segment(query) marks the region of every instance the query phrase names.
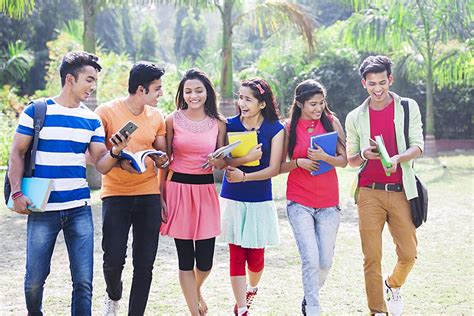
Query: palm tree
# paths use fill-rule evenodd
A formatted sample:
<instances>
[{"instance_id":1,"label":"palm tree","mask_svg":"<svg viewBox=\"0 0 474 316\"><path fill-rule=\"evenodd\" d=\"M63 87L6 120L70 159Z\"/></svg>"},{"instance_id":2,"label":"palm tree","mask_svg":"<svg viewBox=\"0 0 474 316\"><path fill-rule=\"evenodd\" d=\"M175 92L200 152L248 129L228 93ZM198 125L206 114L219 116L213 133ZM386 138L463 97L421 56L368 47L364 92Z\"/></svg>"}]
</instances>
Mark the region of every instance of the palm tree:
<instances>
[{"instance_id":1,"label":"palm tree","mask_svg":"<svg viewBox=\"0 0 474 316\"><path fill-rule=\"evenodd\" d=\"M367 50L388 53L395 51L405 51L401 64L411 68L411 75L424 82L426 89L426 130L427 138L434 139L435 123L433 96L436 87L440 88L446 85L462 83L472 84L474 70L472 51L472 18L469 10L470 0L404 0L400 1L380 0L366 1L348 0L359 11L352 16L343 35L345 40L359 48ZM418 67L418 71L412 71Z\"/></svg>"},{"instance_id":2,"label":"palm tree","mask_svg":"<svg viewBox=\"0 0 474 316\"><path fill-rule=\"evenodd\" d=\"M222 21L222 64L220 86L220 92L222 97L221 106L221 112L225 115L231 115L235 114L235 108L233 102L233 34L235 27L242 23L244 19L250 19L259 30L265 28L269 31L275 31L284 26L290 26L302 33L307 42L310 54L312 53L314 44L313 33L316 23L314 19L308 11L302 6L291 1L275 0L266 0L250 5L245 1L241 0L164 0L160 1L151 1L149 2L169 3L206 8L213 6L219 11Z\"/></svg>"},{"instance_id":3,"label":"palm tree","mask_svg":"<svg viewBox=\"0 0 474 316\"><path fill-rule=\"evenodd\" d=\"M16 18L20 18L24 16L25 14L29 14L33 11L35 2L34 0L0 0L0 11L1 13L5 13L10 16Z\"/></svg>"},{"instance_id":4,"label":"palm tree","mask_svg":"<svg viewBox=\"0 0 474 316\"><path fill-rule=\"evenodd\" d=\"M232 101L233 95L233 52L232 48L233 32L236 26L240 24L244 18L250 18L256 26L261 29L265 26L269 31L274 31L280 27L289 25L296 28L305 38L308 44L310 53L312 53L313 47L313 33L316 23L310 14L300 5L286 1L264 1L249 8L244 8L237 14L234 13L236 7L242 8L243 1L235 0L214 0L214 4L217 8L221 16L223 25L222 49L222 67L220 87L220 92L222 96L221 110L224 115L231 115L235 114L235 108Z\"/></svg>"},{"instance_id":5,"label":"palm tree","mask_svg":"<svg viewBox=\"0 0 474 316\"><path fill-rule=\"evenodd\" d=\"M16 41L18 42L8 44L8 49L4 51L0 54L0 87L6 84L14 85L16 83L25 76L33 65L34 61L33 55L26 49L26 45L20 41Z\"/></svg>"}]
</instances>

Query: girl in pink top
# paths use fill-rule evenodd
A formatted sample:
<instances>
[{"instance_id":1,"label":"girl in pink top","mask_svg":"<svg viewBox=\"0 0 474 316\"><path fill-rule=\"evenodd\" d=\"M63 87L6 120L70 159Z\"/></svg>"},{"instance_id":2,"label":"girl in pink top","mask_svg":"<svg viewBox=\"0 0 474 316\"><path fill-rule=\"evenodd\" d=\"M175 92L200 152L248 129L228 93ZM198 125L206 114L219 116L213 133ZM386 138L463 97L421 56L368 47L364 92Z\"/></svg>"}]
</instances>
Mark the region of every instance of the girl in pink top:
<instances>
[{"instance_id":1,"label":"girl in pink top","mask_svg":"<svg viewBox=\"0 0 474 316\"><path fill-rule=\"evenodd\" d=\"M295 96L291 111L291 118L287 125L280 173L290 172L287 183L287 210L289 221L295 237L302 263L302 275L304 291L302 306L302 315L320 315L319 290L323 285L332 263L336 236L340 220L339 196L337 175L334 168L324 173L315 176L311 175L311 171L319 170L319 161L324 161L335 167L345 167L347 163L345 148L345 136L340 122L330 110L326 101L326 90L320 83L314 80L306 80L298 85L295 90ZM329 155L320 147L313 149L309 147L311 137L333 131L338 131L338 140L335 157Z\"/></svg>"},{"instance_id":2,"label":"girl in pink top","mask_svg":"<svg viewBox=\"0 0 474 316\"><path fill-rule=\"evenodd\" d=\"M161 225L161 233L174 238L177 250L179 265L179 281L191 315L203 315L207 313L207 306L201 294L201 287L209 274L212 267L215 242L215 237L220 234L220 212L217 192L215 186L211 167L206 169L202 167L208 160L208 155L224 144L226 132L225 123L217 111L216 94L209 79L205 73L196 69L190 69L181 81L176 96L177 110L166 118L168 156L172 158L165 184L165 201L167 210L163 216L168 219Z\"/></svg>"}]
</instances>

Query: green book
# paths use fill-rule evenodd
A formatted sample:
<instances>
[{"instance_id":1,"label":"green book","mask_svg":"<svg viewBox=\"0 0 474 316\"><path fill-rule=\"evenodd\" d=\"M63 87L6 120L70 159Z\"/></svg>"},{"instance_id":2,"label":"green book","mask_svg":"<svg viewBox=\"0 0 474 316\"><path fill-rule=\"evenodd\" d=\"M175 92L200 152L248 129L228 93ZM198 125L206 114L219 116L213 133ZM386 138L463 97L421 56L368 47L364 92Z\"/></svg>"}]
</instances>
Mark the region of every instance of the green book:
<instances>
[{"instance_id":1,"label":"green book","mask_svg":"<svg viewBox=\"0 0 474 316\"><path fill-rule=\"evenodd\" d=\"M378 135L374 137L377 144L377 148L380 154L381 162L384 167L388 169L392 167L392 165L390 161L390 157L384 144L384 141L382 135ZM386 176L390 176L390 174L389 172L385 172Z\"/></svg>"}]
</instances>

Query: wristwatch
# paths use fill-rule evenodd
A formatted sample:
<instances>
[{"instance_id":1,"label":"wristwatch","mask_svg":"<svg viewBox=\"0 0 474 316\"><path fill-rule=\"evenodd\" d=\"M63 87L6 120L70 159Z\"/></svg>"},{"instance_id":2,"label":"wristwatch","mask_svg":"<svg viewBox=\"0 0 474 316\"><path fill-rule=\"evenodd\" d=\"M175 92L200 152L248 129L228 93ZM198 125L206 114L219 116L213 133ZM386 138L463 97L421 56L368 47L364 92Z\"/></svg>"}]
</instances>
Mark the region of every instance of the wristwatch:
<instances>
[{"instance_id":1,"label":"wristwatch","mask_svg":"<svg viewBox=\"0 0 474 316\"><path fill-rule=\"evenodd\" d=\"M122 158L121 153L122 155L122 151L120 151L118 155L114 154L112 148L109 151L109 153L111 157L116 159L120 159Z\"/></svg>"}]
</instances>

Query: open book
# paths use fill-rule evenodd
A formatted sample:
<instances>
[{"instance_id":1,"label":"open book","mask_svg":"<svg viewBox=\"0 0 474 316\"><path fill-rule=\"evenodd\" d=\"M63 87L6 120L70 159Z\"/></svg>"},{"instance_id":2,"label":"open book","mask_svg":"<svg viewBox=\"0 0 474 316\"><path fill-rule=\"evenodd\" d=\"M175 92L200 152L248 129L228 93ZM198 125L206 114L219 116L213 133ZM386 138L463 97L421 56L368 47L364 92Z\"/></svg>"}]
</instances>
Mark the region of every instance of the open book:
<instances>
[{"instance_id":1,"label":"open book","mask_svg":"<svg viewBox=\"0 0 474 316\"><path fill-rule=\"evenodd\" d=\"M385 146L384 141L382 135L378 135L374 137L377 144L377 149L380 154L381 162L384 167L388 169L392 167L392 165L390 162L390 157ZM390 176L390 172L385 172L386 176Z\"/></svg>"},{"instance_id":2,"label":"open book","mask_svg":"<svg viewBox=\"0 0 474 316\"><path fill-rule=\"evenodd\" d=\"M29 198L33 204L33 206L27 208L33 212L44 212L52 190L52 180L44 178L36 178L34 177L28 178L24 177L22 181L21 187L23 194ZM13 209L13 201L10 195L7 205L8 208Z\"/></svg>"},{"instance_id":3,"label":"open book","mask_svg":"<svg viewBox=\"0 0 474 316\"><path fill-rule=\"evenodd\" d=\"M225 157L229 155L233 149L237 147L241 142L242 141L237 141L235 142L234 142L225 146L221 147L216 150L211 154L212 158L217 158L221 156ZM207 161L206 163L201 166L204 170L205 169L209 168L209 165Z\"/></svg>"},{"instance_id":4,"label":"open book","mask_svg":"<svg viewBox=\"0 0 474 316\"><path fill-rule=\"evenodd\" d=\"M335 132L331 132L314 136L311 137L311 142L310 146L314 149L316 146L320 147L329 155L334 156L336 155L336 151L338 139L338 131L333 131ZM334 166L324 161L319 160L319 169L311 172L313 176L322 174L332 170Z\"/></svg>"},{"instance_id":5,"label":"open book","mask_svg":"<svg viewBox=\"0 0 474 316\"><path fill-rule=\"evenodd\" d=\"M229 144L238 141L242 143L231 151L232 157L237 157L235 158L243 157L248 154L250 150L258 144L257 135L257 131L250 131L246 132L228 132ZM258 166L261 162L258 160L256 160L243 164L243 166Z\"/></svg>"},{"instance_id":6,"label":"open book","mask_svg":"<svg viewBox=\"0 0 474 316\"><path fill-rule=\"evenodd\" d=\"M145 150L134 153L128 152L130 151L123 150L121 156L122 158L130 161L133 168L139 172L142 173L146 171L146 163L145 161L147 156L152 155L156 155L161 156L165 154L165 153L159 150L153 149L147 149L149 150Z\"/></svg>"}]
</instances>

